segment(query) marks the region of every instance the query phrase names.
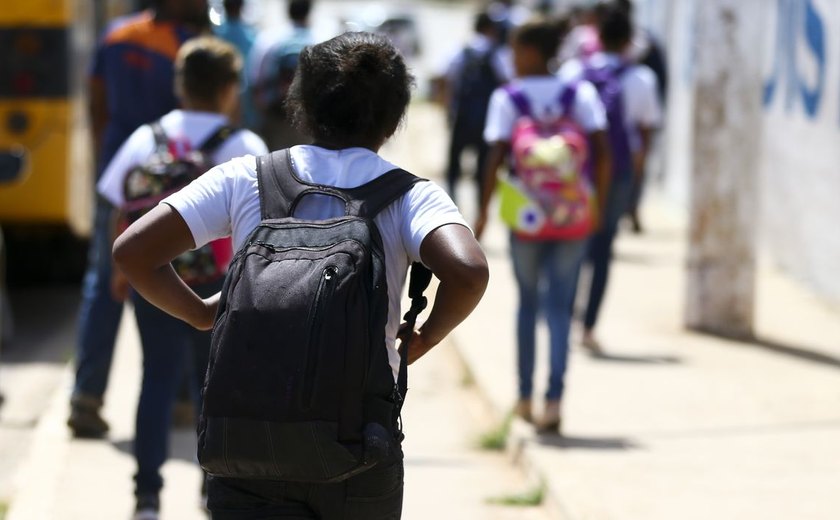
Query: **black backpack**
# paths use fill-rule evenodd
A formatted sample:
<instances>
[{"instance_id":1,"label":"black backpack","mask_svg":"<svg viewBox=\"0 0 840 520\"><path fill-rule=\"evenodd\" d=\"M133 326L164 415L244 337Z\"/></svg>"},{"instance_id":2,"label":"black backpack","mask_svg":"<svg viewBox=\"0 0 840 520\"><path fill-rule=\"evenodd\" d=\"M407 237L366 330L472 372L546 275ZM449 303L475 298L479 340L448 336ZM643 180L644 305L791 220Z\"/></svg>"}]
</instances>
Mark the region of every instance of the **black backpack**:
<instances>
[{"instance_id":1,"label":"black backpack","mask_svg":"<svg viewBox=\"0 0 840 520\"><path fill-rule=\"evenodd\" d=\"M156 206L165 198L183 188L215 165L210 156L238 129L228 125L223 125L218 128L197 148L180 155L173 154L169 148L169 139L160 122L156 121L150 124L155 140L155 149L148 161L128 171L123 184L124 204L123 208L124 221L119 224L124 229ZM217 258L217 251L212 244L207 244L200 248L186 252L172 261L172 265L182 280L191 285L207 283L221 279L225 275L229 253L223 258Z\"/></svg>"},{"instance_id":2,"label":"black backpack","mask_svg":"<svg viewBox=\"0 0 840 520\"><path fill-rule=\"evenodd\" d=\"M212 337L209 365L203 391L203 406L198 428L198 457L203 468L214 476L309 482L337 482L359 473L392 456L402 435L398 417L407 386L407 353L403 351L398 381L395 385L385 345L385 329L388 316L388 297L382 240L372 218L422 180L402 170L391 171L363 186L348 190L302 182L294 173L288 149L259 157L257 168L262 221L233 259L224 285ZM318 222L291 217L300 200L308 194L326 194L345 201L347 215ZM409 293L413 304L404 319L411 327L426 303L422 295L432 274L419 264L413 265Z\"/></svg>"},{"instance_id":3,"label":"black backpack","mask_svg":"<svg viewBox=\"0 0 840 520\"><path fill-rule=\"evenodd\" d=\"M502 82L493 65L493 58L497 52L495 48L486 52L481 52L468 47L463 50L463 63L457 80L453 104L454 125L461 130L471 135L474 140L481 140L485 124L489 101L493 92Z\"/></svg>"}]
</instances>

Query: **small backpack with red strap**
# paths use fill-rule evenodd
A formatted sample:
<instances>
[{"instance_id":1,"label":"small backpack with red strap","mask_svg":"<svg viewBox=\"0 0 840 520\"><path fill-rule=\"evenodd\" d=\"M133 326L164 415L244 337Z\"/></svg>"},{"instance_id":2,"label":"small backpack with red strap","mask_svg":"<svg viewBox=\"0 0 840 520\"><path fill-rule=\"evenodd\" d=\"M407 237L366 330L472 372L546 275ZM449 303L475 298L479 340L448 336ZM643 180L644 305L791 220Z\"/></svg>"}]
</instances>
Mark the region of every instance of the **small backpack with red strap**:
<instances>
[{"instance_id":1,"label":"small backpack with red strap","mask_svg":"<svg viewBox=\"0 0 840 520\"><path fill-rule=\"evenodd\" d=\"M579 239L587 237L593 228L595 211L594 191L590 180L585 172L589 151L587 136L572 116L577 87L574 83L565 86L559 96L560 116L545 120L538 119L533 114L528 98L516 84L512 83L504 87L519 114L510 140L512 161L511 176L502 183L501 210L502 218L520 238L538 240Z\"/></svg>"},{"instance_id":2,"label":"small backpack with red strap","mask_svg":"<svg viewBox=\"0 0 840 520\"><path fill-rule=\"evenodd\" d=\"M179 153L170 146L170 141L159 121L150 124L155 140L155 150L148 161L130 170L127 174L123 185L125 202L123 208L124 220L119 224L123 230L156 206L165 198L186 186L215 165L210 157L237 129L227 125L221 126L197 148ZM189 285L209 283L223 278L233 255L230 237L208 243L202 247L185 253L173 260L172 264L181 279Z\"/></svg>"}]
</instances>

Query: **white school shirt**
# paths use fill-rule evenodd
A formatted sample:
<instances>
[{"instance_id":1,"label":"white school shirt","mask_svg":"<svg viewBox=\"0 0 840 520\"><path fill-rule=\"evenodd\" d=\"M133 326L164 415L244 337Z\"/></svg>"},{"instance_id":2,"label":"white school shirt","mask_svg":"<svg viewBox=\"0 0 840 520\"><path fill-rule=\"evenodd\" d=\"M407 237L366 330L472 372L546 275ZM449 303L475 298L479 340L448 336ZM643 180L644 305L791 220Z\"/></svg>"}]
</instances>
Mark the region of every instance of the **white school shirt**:
<instances>
[{"instance_id":1,"label":"white school shirt","mask_svg":"<svg viewBox=\"0 0 840 520\"><path fill-rule=\"evenodd\" d=\"M124 184L127 173L133 168L142 164L148 160L154 151L156 145L153 132L147 124L139 128L125 141L106 168L97 185L98 192L117 208L121 207L125 204L124 193ZM216 113L180 110L173 110L161 118L160 122L172 146L177 151L185 152L199 146L221 126L229 123L227 117ZM251 154L260 155L268 152L266 145L257 135L248 130L239 130L231 135L211 156L213 163L218 165L235 157Z\"/></svg>"},{"instance_id":2,"label":"white school shirt","mask_svg":"<svg viewBox=\"0 0 840 520\"><path fill-rule=\"evenodd\" d=\"M513 80L512 84L519 88L530 103L532 115L537 119L544 120L559 116L561 111L560 97L568 83L554 76L527 76ZM495 90L490 100L484 132L484 140L489 143L510 141L516 121L521 115L510 96L503 86ZM572 110L572 117L587 134L606 129L607 124L606 112L594 86L590 82L582 81L578 83Z\"/></svg>"},{"instance_id":3,"label":"white school shirt","mask_svg":"<svg viewBox=\"0 0 840 520\"><path fill-rule=\"evenodd\" d=\"M232 235L234 250L239 250L261 220L255 156L245 156L217 166L182 190L162 201L177 211L189 227L197 247L221 237ZM433 182L420 182L401 198L382 211L374 220L381 234L385 256L389 302L386 341L390 363L395 379L398 375L400 360L396 345L396 338L401 318L401 298L410 262L420 261L420 246L427 235L439 227L450 224L468 226L450 197ZM309 145L291 147L293 168L302 181L343 188L354 188L373 180L397 167L370 150L359 148L331 150ZM316 195L302 198L295 213L296 217L314 220L321 220L344 215L344 203L330 196Z\"/></svg>"},{"instance_id":4,"label":"white school shirt","mask_svg":"<svg viewBox=\"0 0 840 520\"><path fill-rule=\"evenodd\" d=\"M638 150L641 145L639 127L652 129L660 126L662 118L662 110L658 95L656 76L649 67L639 64L630 64L622 75L621 79L625 117L625 124L630 141L631 150ZM558 76L566 82L583 77L585 63L589 64L594 67L600 67L605 65L616 66L621 63L622 59L619 55L608 53L597 53L584 62L578 59L570 60L563 65L558 72Z\"/></svg>"}]
</instances>

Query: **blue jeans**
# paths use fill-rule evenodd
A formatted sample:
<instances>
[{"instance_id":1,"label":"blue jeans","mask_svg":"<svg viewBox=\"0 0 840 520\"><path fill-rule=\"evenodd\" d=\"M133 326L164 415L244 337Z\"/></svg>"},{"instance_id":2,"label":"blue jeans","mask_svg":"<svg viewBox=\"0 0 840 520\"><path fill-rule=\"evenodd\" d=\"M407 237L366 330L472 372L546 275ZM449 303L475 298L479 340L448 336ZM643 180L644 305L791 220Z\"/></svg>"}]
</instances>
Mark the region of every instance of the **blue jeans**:
<instances>
[{"instance_id":1,"label":"blue jeans","mask_svg":"<svg viewBox=\"0 0 840 520\"><path fill-rule=\"evenodd\" d=\"M535 363L536 321L540 309L546 318L550 333L550 373L546 398L552 400L561 399L564 387L564 377L567 364L572 303L575 293L578 273L586 248L586 240L566 241L526 241L511 235L511 252L514 271L519 291L519 305L517 325L519 392L520 399L530 399L533 392L533 375Z\"/></svg>"},{"instance_id":2,"label":"blue jeans","mask_svg":"<svg viewBox=\"0 0 840 520\"><path fill-rule=\"evenodd\" d=\"M109 203L100 199L96 204L93 231L90 245L87 270L83 280L82 299L78 321L78 329L74 394L102 398L107 385L116 336L124 305L111 297L110 284L112 269L112 234L111 225L113 209Z\"/></svg>"},{"instance_id":3,"label":"blue jeans","mask_svg":"<svg viewBox=\"0 0 840 520\"><path fill-rule=\"evenodd\" d=\"M192 367L189 374L194 399L198 410L200 406L200 386L203 381L209 356L210 332L196 330L186 323L167 314L149 303L137 294L132 295L143 352L143 376L137 411L134 450L138 468L135 478L137 495L158 494L164 483L159 471L168 456L168 439L172 415L172 410L186 367ZM194 288L200 296L205 297L220 291L222 280Z\"/></svg>"},{"instance_id":4,"label":"blue jeans","mask_svg":"<svg viewBox=\"0 0 840 520\"><path fill-rule=\"evenodd\" d=\"M633 195L634 181L629 175L613 182L609 192L601 230L590 238L587 255L587 262L592 266L592 274L584 320L584 327L588 330L594 329L606 290L612 256L613 243L617 233L620 219L630 206Z\"/></svg>"}]
</instances>

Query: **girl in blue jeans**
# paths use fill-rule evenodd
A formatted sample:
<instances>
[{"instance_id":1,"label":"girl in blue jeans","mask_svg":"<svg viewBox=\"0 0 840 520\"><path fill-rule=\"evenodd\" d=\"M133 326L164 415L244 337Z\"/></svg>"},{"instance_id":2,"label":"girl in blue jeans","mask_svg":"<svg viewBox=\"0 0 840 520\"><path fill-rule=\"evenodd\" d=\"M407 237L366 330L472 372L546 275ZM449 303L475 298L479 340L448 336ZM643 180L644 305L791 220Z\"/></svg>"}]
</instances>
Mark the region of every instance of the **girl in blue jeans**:
<instances>
[{"instance_id":1,"label":"girl in blue jeans","mask_svg":"<svg viewBox=\"0 0 840 520\"><path fill-rule=\"evenodd\" d=\"M519 294L519 307L517 315L518 379L519 399L516 408L516 414L544 431L559 431L561 420L560 410L568 353L572 303L575 294L578 273L586 251L586 229L583 236L563 239L526 237L515 231L511 233L510 251ZM476 233L479 238L486 224L488 207L497 182L496 173L511 152L511 139L519 117L527 115L539 120L551 121L561 116L571 118L586 135L592 160L597 198L602 202L609 176L609 162L606 155L606 114L594 86L584 80L573 85L558 78L549 72L549 61L555 57L560 38L557 29L551 23L536 21L521 26L513 36L512 46L517 78L508 86L496 90L491 98L484 135L491 148ZM536 421L532 413L533 375L535 364L535 334L537 318L540 313L546 318L550 332L550 374L545 396L545 411ZM571 101L564 93L571 88L574 97ZM522 114L523 104L528 107L530 114Z\"/></svg>"}]
</instances>

